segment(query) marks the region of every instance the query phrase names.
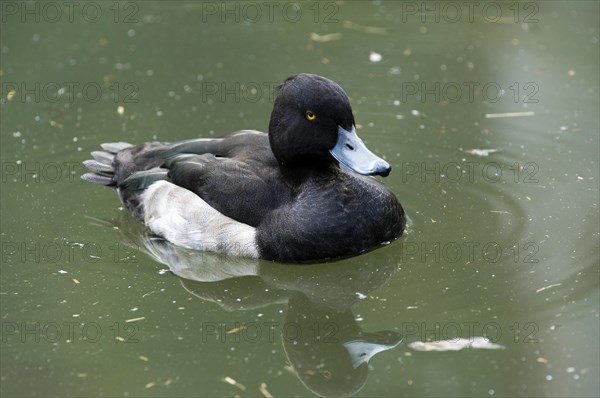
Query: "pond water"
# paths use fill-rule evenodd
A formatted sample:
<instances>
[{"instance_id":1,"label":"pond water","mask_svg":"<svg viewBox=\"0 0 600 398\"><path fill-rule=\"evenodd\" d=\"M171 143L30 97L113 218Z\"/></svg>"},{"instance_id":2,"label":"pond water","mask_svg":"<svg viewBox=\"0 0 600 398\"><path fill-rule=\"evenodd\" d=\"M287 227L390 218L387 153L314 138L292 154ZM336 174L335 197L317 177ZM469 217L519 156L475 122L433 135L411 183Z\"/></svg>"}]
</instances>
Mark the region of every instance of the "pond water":
<instances>
[{"instance_id":1,"label":"pond water","mask_svg":"<svg viewBox=\"0 0 600 398\"><path fill-rule=\"evenodd\" d=\"M444 3L366 1L305 3L144 1L79 3L3 1L0 44L2 189L1 194L1 396L310 396L599 396L599 3L581 1ZM406 235L389 246L354 258L328 264L296 266L229 258L179 249L149 234L123 210L113 190L82 182L82 161L103 142L173 141L198 137L215 137L243 128L267 131L274 84L299 72L317 73L337 81L351 97L359 133L370 148L393 165L392 174L382 181L396 193L411 220ZM471 345L454 351L460 337Z\"/></svg>"}]
</instances>

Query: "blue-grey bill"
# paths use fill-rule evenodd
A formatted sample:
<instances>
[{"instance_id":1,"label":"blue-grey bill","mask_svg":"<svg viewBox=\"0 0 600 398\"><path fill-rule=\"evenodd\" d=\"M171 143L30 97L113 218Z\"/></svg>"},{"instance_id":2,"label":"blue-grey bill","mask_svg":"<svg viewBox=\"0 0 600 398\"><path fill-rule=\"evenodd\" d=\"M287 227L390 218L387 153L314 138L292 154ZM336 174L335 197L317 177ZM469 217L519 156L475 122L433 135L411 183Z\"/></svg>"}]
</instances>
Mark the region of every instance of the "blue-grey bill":
<instances>
[{"instance_id":1,"label":"blue-grey bill","mask_svg":"<svg viewBox=\"0 0 600 398\"><path fill-rule=\"evenodd\" d=\"M334 158L344 166L359 174L366 175L376 175L387 176L391 170L391 166L385 161L371 152L357 135L355 125L350 132L341 127L338 130L338 140L336 144L330 151Z\"/></svg>"}]
</instances>

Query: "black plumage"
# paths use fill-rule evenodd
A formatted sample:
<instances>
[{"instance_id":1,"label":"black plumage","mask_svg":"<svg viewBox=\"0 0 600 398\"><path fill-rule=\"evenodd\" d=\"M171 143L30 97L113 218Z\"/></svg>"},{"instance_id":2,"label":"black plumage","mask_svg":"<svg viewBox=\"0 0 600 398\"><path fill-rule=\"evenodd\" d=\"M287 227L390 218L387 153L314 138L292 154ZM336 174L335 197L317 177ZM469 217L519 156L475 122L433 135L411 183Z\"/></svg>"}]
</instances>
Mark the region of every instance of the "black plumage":
<instances>
[{"instance_id":1,"label":"black plumage","mask_svg":"<svg viewBox=\"0 0 600 398\"><path fill-rule=\"evenodd\" d=\"M104 151L92 153L95 160L84 163L94 172L82 176L87 181L116 187L124 204L134 215L143 220L144 209L139 200L139 194L156 181L165 180L194 192L212 207L232 219L256 228L256 242L261 258L285 262L312 262L351 256L377 247L400 236L405 226L404 211L393 193L373 178L356 174L342 167L332 154L342 132L354 132L354 119L349 101L343 90L335 82L316 75L302 74L287 79L279 88L267 134L251 131L240 131L220 139L198 139L172 143L153 142L135 146L125 143L103 144ZM373 166L369 174L388 175L390 168L388 164L373 155L364 146L365 155ZM347 151L361 151L348 143Z\"/></svg>"}]
</instances>

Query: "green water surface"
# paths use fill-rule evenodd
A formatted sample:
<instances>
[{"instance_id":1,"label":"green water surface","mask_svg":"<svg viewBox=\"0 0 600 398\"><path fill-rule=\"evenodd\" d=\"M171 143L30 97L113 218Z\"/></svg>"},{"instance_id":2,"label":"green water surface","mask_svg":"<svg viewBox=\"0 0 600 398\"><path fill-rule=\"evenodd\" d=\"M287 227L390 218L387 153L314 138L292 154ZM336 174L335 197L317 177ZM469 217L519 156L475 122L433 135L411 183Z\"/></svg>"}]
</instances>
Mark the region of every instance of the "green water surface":
<instances>
[{"instance_id":1,"label":"green water surface","mask_svg":"<svg viewBox=\"0 0 600 398\"><path fill-rule=\"evenodd\" d=\"M0 395L5 396L376 396L598 396L599 392L599 15L598 1L470 2L335 1L313 2L224 2L158 1L36 2L2 1L0 38L1 124L1 350ZM381 180L397 194L410 219L406 235L386 247L348 260L307 267L231 258L179 249L152 236L123 210L113 190L80 181L83 161L104 142L174 141L198 137L217 137L239 129L267 130L274 84L301 71L319 74L337 81L350 95L359 133L370 149L394 166L390 176ZM411 342L485 338L496 345L455 351L418 352Z\"/></svg>"}]
</instances>

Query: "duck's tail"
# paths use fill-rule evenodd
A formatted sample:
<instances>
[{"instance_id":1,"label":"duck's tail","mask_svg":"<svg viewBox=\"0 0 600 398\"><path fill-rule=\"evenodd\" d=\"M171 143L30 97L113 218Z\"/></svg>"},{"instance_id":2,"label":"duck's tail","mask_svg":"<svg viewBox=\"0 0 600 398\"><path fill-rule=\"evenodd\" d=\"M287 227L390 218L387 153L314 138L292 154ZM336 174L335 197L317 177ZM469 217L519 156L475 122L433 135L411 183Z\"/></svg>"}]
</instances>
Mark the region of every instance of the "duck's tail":
<instances>
[{"instance_id":1,"label":"duck's tail","mask_svg":"<svg viewBox=\"0 0 600 398\"><path fill-rule=\"evenodd\" d=\"M159 167L164 161L163 156L159 156L164 150L165 145L160 143L148 143L141 146L137 146L124 142L100 144L103 150L90 152L94 160L87 160L82 163L91 171L81 176L84 181L115 188L122 203L136 218L143 220L143 208L140 201L140 194L153 183L160 180L167 180L168 170Z\"/></svg>"},{"instance_id":2,"label":"duck's tail","mask_svg":"<svg viewBox=\"0 0 600 398\"><path fill-rule=\"evenodd\" d=\"M102 143L101 146L105 151L94 151L90 153L95 160L87 160L83 162L86 168L92 172L81 175L82 179L89 182L107 186L115 187L117 185L116 174L116 170L113 164L117 153L122 150L134 146L126 142Z\"/></svg>"}]
</instances>

